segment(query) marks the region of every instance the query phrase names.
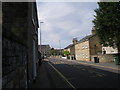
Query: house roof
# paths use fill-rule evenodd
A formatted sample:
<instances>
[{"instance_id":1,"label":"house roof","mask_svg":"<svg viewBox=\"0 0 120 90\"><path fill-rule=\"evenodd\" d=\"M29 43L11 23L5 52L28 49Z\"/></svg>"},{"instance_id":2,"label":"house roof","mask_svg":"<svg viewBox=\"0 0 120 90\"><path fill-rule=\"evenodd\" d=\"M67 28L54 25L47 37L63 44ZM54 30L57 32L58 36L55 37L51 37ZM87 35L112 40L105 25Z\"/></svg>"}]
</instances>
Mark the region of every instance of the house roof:
<instances>
[{"instance_id":1,"label":"house roof","mask_svg":"<svg viewBox=\"0 0 120 90\"><path fill-rule=\"evenodd\" d=\"M67 49L75 45L73 44L71 44L69 45L63 49Z\"/></svg>"},{"instance_id":2,"label":"house roof","mask_svg":"<svg viewBox=\"0 0 120 90\"><path fill-rule=\"evenodd\" d=\"M92 37L96 35L89 35L87 36L86 36L78 41L77 44L81 42L87 41L88 40ZM63 49L67 49L75 45L73 44L71 44L66 47Z\"/></svg>"},{"instance_id":3,"label":"house roof","mask_svg":"<svg viewBox=\"0 0 120 90\"><path fill-rule=\"evenodd\" d=\"M92 37L96 35L89 35L87 36L86 36L78 41L78 43L83 42L88 40Z\"/></svg>"}]
</instances>

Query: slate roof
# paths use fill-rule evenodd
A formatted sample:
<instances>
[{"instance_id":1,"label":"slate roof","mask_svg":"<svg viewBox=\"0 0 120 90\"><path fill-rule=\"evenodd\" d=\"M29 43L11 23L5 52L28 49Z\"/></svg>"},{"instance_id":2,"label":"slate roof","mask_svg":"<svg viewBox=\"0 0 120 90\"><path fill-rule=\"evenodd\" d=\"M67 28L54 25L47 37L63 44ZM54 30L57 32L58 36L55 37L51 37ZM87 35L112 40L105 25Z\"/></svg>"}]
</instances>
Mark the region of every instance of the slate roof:
<instances>
[{"instance_id":1,"label":"slate roof","mask_svg":"<svg viewBox=\"0 0 120 90\"><path fill-rule=\"evenodd\" d=\"M86 36L78 41L78 43L83 42L89 39L94 36L96 35L89 35L87 36Z\"/></svg>"},{"instance_id":2,"label":"slate roof","mask_svg":"<svg viewBox=\"0 0 120 90\"><path fill-rule=\"evenodd\" d=\"M73 44L71 44L69 45L63 49L67 49L75 45Z\"/></svg>"},{"instance_id":3,"label":"slate roof","mask_svg":"<svg viewBox=\"0 0 120 90\"><path fill-rule=\"evenodd\" d=\"M89 35L87 36L86 36L81 39L77 42L77 44L81 42L87 41L88 40L92 37L96 35ZM63 49L67 49L75 45L73 44L71 44L66 47Z\"/></svg>"}]
</instances>

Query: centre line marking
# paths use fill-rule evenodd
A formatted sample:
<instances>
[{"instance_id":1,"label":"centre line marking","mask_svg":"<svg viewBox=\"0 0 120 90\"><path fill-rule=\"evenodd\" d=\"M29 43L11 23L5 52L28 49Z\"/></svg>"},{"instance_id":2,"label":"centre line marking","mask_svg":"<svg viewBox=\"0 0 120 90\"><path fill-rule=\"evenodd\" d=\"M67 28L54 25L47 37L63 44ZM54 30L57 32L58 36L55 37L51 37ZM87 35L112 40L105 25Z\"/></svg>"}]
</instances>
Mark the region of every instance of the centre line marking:
<instances>
[{"instance_id":1,"label":"centre line marking","mask_svg":"<svg viewBox=\"0 0 120 90\"><path fill-rule=\"evenodd\" d=\"M61 76L71 87L75 90L77 89L69 82L65 76L56 69L53 65L48 62L49 65Z\"/></svg>"}]
</instances>

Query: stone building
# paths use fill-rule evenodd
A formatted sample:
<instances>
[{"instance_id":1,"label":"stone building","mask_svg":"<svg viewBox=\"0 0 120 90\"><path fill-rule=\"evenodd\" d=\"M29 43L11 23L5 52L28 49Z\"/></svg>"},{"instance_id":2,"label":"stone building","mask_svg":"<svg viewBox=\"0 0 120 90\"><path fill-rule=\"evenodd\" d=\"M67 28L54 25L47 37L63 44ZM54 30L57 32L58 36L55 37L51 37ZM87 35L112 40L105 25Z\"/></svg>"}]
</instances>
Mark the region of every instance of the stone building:
<instances>
[{"instance_id":1,"label":"stone building","mask_svg":"<svg viewBox=\"0 0 120 90\"><path fill-rule=\"evenodd\" d=\"M97 52L96 50L97 53L91 55L91 61L95 62L95 58L99 60L96 62L100 63L113 62L114 62L114 56L118 54L118 52L117 48L113 48L108 46L109 47L105 47L101 45L102 47L102 52ZM96 32L95 28L94 27L92 32L93 32L94 35Z\"/></svg>"},{"instance_id":2,"label":"stone building","mask_svg":"<svg viewBox=\"0 0 120 90\"><path fill-rule=\"evenodd\" d=\"M2 27L2 88L29 88L36 77L37 73L37 59L38 41L37 35L38 31L38 22L37 13L36 2L3 2L2 5L3 22Z\"/></svg>"},{"instance_id":3,"label":"stone building","mask_svg":"<svg viewBox=\"0 0 120 90\"><path fill-rule=\"evenodd\" d=\"M71 59L71 51L71 47L73 47L73 44L72 44L68 45L68 46L64 48L64 52L67 51L70 53L70 55L68 56L64 55L68 58L66 59Z\"/></svg>"},{"instance_id":4,"label":"stone building","mask_svg":"<svg viewBox=\"0 0 120 90\"><path fill-rule=\"evenodd\" d=\"M102 54L118 54L118 49L117 48L109 47L102 47Z\"/></svg>"},{"instance_id":5,"label":"stone building","mask_svg":"<svg viewBox=\"0 0 120 90\"><path fill-rule=\"evenodd\" d=\"M69 51L70 53L70 47L73 45L72 44L68 45L68 46L64 48L64 51Z\"/></svg>"},{"instance_id":6,"label":"stone building","mask_svg":"<svg viewBox=\"0 0 120 90\"><path fill-rule=\"evenodd\" d=\"M38 49L41 53L42 56L49 57L51 56L51 47L48 45L38 45ZM41 46L41 51L40 49Z\"/></svg>"},{"instance_id":7,"label":"stone building","mask_svg":"<svg viewBox=\"0 0 120 90\"><path fill-rule=\"evenodd\" d=\"M95 33L94 27L92 30L92 35L89 35L85 37L80 40L79 40L77 44L75 44L75 50L76 60L87 61L91 61L91 55L94 55L102 52L102 48L99 42L99 38L98 37Z\"/></svg>"},{"instance_id":8,"label":"stone building","mask_svg":"<svg viewBox=\"0 0 120 90\"><path fill-rule=\"evenodd\" d=\"M91 58L94 63L94 59L95 57L99 58L99 62L102 63L107 63L105 62L109 63L110 61L110 63L113 62L114 62L114 55L115 57L118 53L118 52L117 48L113 48L108 46L109 47L103 47L102 45L102 53L93 55L92 54Z\"/></svg>"},{"instance_id":9,"label":"stone building","mask_svg":"<svg viewBox=\"0 0 120 90\"><path fill-rule=\"evenodd\" d=\"M70 59L75 60L76 59L75 56L75 44L77 44L78 40L77 42L77 38L73 38L73 44L68 45L65 49L64 47L64 51L69 51L70 53Z\"/></svg>"}]
</instances>

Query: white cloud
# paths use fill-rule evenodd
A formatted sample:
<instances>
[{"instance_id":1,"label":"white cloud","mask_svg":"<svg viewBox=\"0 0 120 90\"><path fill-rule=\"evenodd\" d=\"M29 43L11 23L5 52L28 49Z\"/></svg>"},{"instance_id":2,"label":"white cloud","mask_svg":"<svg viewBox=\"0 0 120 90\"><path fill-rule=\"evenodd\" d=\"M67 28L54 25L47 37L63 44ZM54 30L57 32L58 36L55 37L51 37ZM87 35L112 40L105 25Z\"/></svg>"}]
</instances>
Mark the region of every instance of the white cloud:
<instances>
[{"instance_id":1,"label":"white cloud","mask_svg":"<svg viewBox=\"0 0 120 90\"><path fill-rule=\"evenodd\" d=\"M38 2L100 2L100 0L37 0ZM116 0L118 2L119 0ZM105 3L105 0L104 0ZM110 0L107 0L110 1ZM111 0L111 1L113 1Z\"/></svg>"},{"instance_id":2,"label":"white cloud","mask_svg":"<svg viewBox=\"0 0 120 90\"><path fill-rule=\"evenodd\" d=\"M59 4L61 3L45 3L45 4L41 6L37 6L40 8L38 9L39 15L39 20L44 19L44 20L46 19L49 20L47 19L51 20L55 19L60 18L67 15L72 12L72 8L68 5L65 3Z\"/></svg>"},{"instance_id":3,"label":"white cloud","mask_svg":"<svg viewBox=\"0 0 120 90\"><path fill-rule=\"evenodd\" d=\"M42 41L43 39L42 44L49 44L53 47L59 47L59 42L60 38L58 34L52 33L48 33L50 34L45 34L47 35L43 34L42 39L43 37Z\"/></svg>"},{"instance_id":4,"label":"white cloud","mask_svg":"<svg viewBox=\"0 0 120 90\"><path fill-rule=\"evenodd\" d=\"M89 3L38 3L38 12L39 20L43 21L44 23L42 25L42 40L43 44L48 43L52 46L56 48L59 48L59 40L61 40L61 47L63 48L67 46L68 44L72 43L72 38L75 37L82 37L86 35L91 33L92 23L94 13L94 9L98 8L97 7L97 4Z\"/></svg>"}]
</instances>

